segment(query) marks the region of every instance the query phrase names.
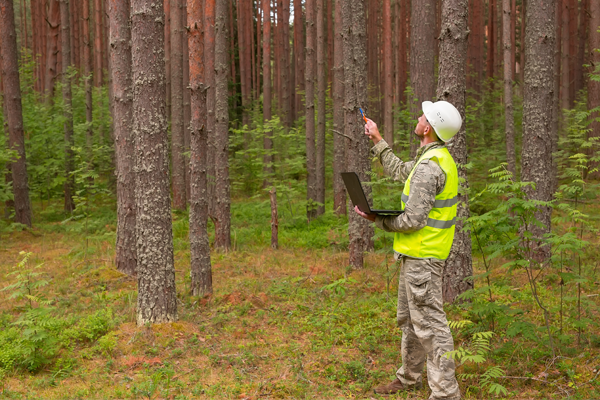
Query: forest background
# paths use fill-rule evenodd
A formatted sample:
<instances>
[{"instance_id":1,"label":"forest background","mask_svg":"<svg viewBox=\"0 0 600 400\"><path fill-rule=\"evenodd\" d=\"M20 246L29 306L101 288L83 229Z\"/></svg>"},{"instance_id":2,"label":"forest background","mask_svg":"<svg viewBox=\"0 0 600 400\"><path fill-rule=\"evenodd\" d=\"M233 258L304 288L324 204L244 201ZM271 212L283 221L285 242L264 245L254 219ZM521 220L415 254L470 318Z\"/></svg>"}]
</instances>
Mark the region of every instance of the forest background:
<instances>
[{"instance_id":1,"label":"forest background","mask_svg":"<svg viewBox=\"0 0 600 400\"><path fill-rule=\"evenodd\" d=\"M1 223L0 398L309 398L370 397L373 385L391 378L400 361L400 331L395 325L396 268L391 251L392 235L375 229L350 210L339 172L358 171L370 199L379 207L397 208L402 185L385 177L378 163L370 159L359 107L378 123L386 140L403 160L414 156L418 145L412 132L423 100L447 100L456 105L466 122L449 147L460 168L461 190L456 239L444 273L444 299L455 341L459 380L464 398L600 398L600 331L598 321L598 138L600 134L600 0L331 0L165 1L0 0L0 26L2 115L0 199L5 213ZM426 385L413 396L427 398Z\"/></svg>"}]
</instances>

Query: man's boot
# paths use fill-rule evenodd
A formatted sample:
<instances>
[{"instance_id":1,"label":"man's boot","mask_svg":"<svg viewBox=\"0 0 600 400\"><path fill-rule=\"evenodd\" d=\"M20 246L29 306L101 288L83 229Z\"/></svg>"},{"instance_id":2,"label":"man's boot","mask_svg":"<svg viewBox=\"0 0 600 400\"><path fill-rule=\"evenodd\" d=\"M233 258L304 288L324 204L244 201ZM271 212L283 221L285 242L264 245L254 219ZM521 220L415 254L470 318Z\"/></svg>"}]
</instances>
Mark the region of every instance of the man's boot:
<instances>
[{"instance_id":1,"label":"man's boot","mask_svg":"<svg viewBox=\"0 0 600 400\"><path fill-rule=\"evenodd\" d=\"M420 385L411 386L409 387L402 384L400 380L397 377L394 381L388 384L383 384L376 387L374 389L375 394L388 395L397 393L401 391L405 391L420 387Z\"/></svg>"}]
</instances>

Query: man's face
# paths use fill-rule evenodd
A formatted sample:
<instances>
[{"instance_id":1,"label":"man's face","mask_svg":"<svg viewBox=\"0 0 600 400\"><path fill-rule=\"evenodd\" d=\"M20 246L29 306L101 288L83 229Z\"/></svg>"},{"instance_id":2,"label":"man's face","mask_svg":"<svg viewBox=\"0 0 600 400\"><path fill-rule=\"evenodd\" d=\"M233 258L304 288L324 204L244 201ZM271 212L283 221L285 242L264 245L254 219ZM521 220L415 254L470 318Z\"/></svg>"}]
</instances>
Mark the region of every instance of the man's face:
<instances>
[{"instance_id":1,"label":"man's face","mask_svg":"<svg viewBox=\"0 0 600 400\"><path fill-rule=\"evenodd\" d=\"M432 128L428 121L427 120L424 114L423 114L418 118L418 122L414 131L414 132L419 138L423 137L428 133L430 132Z\"/></svg>"}]
</instances>

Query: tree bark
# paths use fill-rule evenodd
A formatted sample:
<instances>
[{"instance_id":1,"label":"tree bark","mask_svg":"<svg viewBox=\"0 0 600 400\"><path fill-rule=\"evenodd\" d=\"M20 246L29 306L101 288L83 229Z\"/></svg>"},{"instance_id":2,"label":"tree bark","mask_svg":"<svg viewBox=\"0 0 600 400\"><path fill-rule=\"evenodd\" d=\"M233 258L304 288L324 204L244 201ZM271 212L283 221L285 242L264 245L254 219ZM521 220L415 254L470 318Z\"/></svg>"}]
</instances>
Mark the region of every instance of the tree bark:
<instances>
[{"instance_id":1,"label":"tree bark","mask_svg":"<svg viewBox=\"0 0 600 400\"><path fill-rule=\"evenodd\" d=\"M208 209L206 168L207 156L206 109L206 84L205 80L203 55L204 51L204 19L202 2L192 0L188 0L187 4L188 12L187 24L189 28L188 32L189 62L192 118L191 125L191 138L190 145L191 149L190 170L191 189L190 220L191 286L191 294L195 296L204 296L212 293L212 277L209 240L207 230Z\"/></svg>"},{"instance_id":2,"label":"tree bark","mask_svg":"<svg viewBox=\"0 0 600 400\"><path fill-rule=\"evenodd\" d=\"M52 100L52 99L58 71L58 59L59 51L58 47L60 34L60 5L58 0L48 0L48 12L46 20L47 24L47 46L46 55L45 92L46 100L49 104Z\"/></svg>"},{"instance_id":3,"label":"tree bark","mask_svg":"<svg viewBox=\"0 0 600 400\"><path fill-rule=\"evenodd\" d=\"M600 52L597 50L600 49L600 2L591 0L589 12L589 32L588 51L586 56L587 62L590 66L590 72L595 72L597 75L600 71ZM588 95L587 105L589 111L600 106L600 82L588 79L587 83ZM600 113L596 112L590 116L591 120L589 137L600 137L600 122L598 119Z\"/></svg>"},{"instance_id":4,"label":"tree bark","mask_svg":"<svg viewBox=\"0 0 600 400\"><path fill-rule=\"evenodd\" d=\"M422 114L421 103L433 99L435 92L434 80L435 52L431 45L433 32L435 27L435 0L424 0L422 1L412 1L411 20L411 42L410 69L411 85L417 102L412 104L412 113L415 120ZM418 143L413 135L411 135L411 156L415 155L418 147Z\"/></svg>"},{"instance_id":5,"label":"tree bark","mask_svg":"<svg viewBox=\"0 0 600 400\"><path fill-rule=\"evenodd\" d=\"M384 83L383 87L384 105L383 109L384 135L386 142L393 146L394 142L393 131L393 117L392 110L393 100L392 55L393 55L392 46L391 17L391 7L390 0L383 0L383 67Z\"/></svg>"},{"instance_id":6,"label":"tree bark","mask_svg":"<svg viewBox=\"0 0 600 400\"><path fill-rule=\"evenodd\" d=\"M587 17L587 6L588 0L581 0L579 7L579 18L577 40L577 54L575 64L576 62L575 80L574 84L576 93L579 93L584 87L584 59L585 47L587 40L587 30L588 26Z\"/></svg>"},{"instance_id":7,"label":"tree bark","mask_svg":"<svg viewBox=\"0 0 600 400\"><path fill-rule=\"evenodd\" d=\"M182 19L183 23L182 32L182 43L183 63L182 67L183 77L183 122L184 150L186 155L184 155L184 169L186 200L186 206L190 201L190 176L189 169L190 135L191 109L189 82L189 53L186 30L185 29L187 21L187 2L183 0L182 13Z\"/></svg>"},{"instance_id":8,"label":"tree bark","mask_svg":"<svg viewBox=\"0 0 600 400\"><path fill-rule=\"evenodd\" d=\"M576 97L576 84L575 79L577 66L576 62L577 58L577 36L578 14L577 10L578 0L569 0L569 26L569 87L569 108L573 108Z\"/></svg>"},{"instance_id":9,"label":"tree bark","mask_svg":"<svg viewBox=\"0 0 600 400\"><path fill-rule=\"evenodd\" d=\"M134 175L135 154L134 139L132 135L132 103L133 99L132 86L131 33L129 25L130 15L130 2L126 0L110 0L108 4L110 55L112 87L112 107L114 126L114 135L117 183L117 234L115 252L115 263L117 270L130 276L135 276L137 264L136 231L135 174ZM85 61L88 76L91 69L91 62L88 40ZM87 25L89 33L89 14L86 20L85 12L88 1L84 0L84 33ZM91 98L91 86L88 79L89 92ZM84 41L89 39L89 35L84 35Z\"/></svg>"},{"instance_id":10,"label":"tree bark","mask_svg":"<svg viewBox=\"0 0 600 400\"><path fill-rule=\"evenodd\" d=\"M21 94L20 85L14 9L12 0L0 0L0 65L3 84L3 98L6 112L5 116L9 137L9 146L11 150L15 151L19 158L9 164L12 175L12 182L14 198L15 221L30 227L32 226L32 216L31 205L29 197L28 178L26 162Z\"/></svg>"},{"instance_id":11,"label":"tree bark","mask_svg":"<svg viewBox=\"0 0 600 400\"><path fill-rule=\"evenodd\" d=\"M495 25L496 15L496 0L489 0L488 7L487 35L487 54L486 63L487 78L489 79L494 77L494 65L495 61L494 59L495 51L496 23Z\"/></svg>"},{"instance_id":12,"label":"tree bark","mask_svg":"<svg viewBox=\"0 0 600 400\"><path fill-rule=\"evenodd\" d=\"M215 104L216 106L215 78L215 0L204 0L204 51L205 81L207 85L206 100L207 113L206 128L208 145L207 160L207 189L208 211L209 217L214 220L215 216L215 142L214 138L215 134ZM247 82L246 86L248 91L249 101L251 101L251 83L252 79L251 70L251 59L250 54L246 54L246 65ZM247 31L251 30L252 23L246 21L244 26ZM246 19L251 19L251 8L246 10ZM247 34L247 44L252 46L251 35Z\"/></svg>"},{"instance_id":13,"label":"tree bark","mask_svg":"<svg viewBox=\"0 0 600 400\"><path fill-rule=\"evenodd\" d=\"M396 0L400 2L400 9L399 32L398 61L397 72L399 75L398 93L399 99L399 105L406 102L405 92L407 84L408 67L407 63L408 45L408 33L407 31L410 26L407 22L408 17L410 13L409 10L409 2L406 0Z\"/></svg>"},{"instance_id":14,"label":"tree bark","mask_svg":"<svg viewBox=\"0 0 600 400\"><path fill-rule=\"evenodd\" d=\"M304 33L304 16L302 6L302 0L294 0L294 42L295 86L296 90L295 99L296 115L300 115L302 112L302 96L301 92L303 92L305 88L305 46L304 42L305 38Z\"/></svg>"},{"instance_id":15,"label":"tree bark","mask_svg":"<svg viewBox=\"0 0 600 400\"><path fill-rule=\"evenodd\" d=\"M79 22L82 14L79 8L80 6L80 0L74 0L70 2L70 9L72 25L71 34L72 52L73 58L72 56L73 64L77 70L81 72L81 65L80 54L81 46L80 42L82 36L80 30L80 26Z\"/></svg>"},{"instance_id":16,"label":"tree bark","mask_svg":"<svg viewBox=\"0 0 600 400\"><path fill-rule=\"evenodd\" d=\"M175 321L177 317L177 303L176 294L168 162L169 164L167 126L164 48L164 13L162 1L156 2L152 0L131 0L132 77L133 81L133 130L135 150L135 183L137 254L138 260L137 268L138 286L137 317L138 327L148 323L161 323Z\"/></svg>"},{"instance_id":17,"label":"tree bark","mask_svg":"<svg viewBox=\"0 0 600 400\"><path fill-rule=\"evenodd\" d=\"M569 58L569 13L568 0L556 0L562 2L562 26L561 49L561 109L570 109L570 75L569 71L570 67Z\"/></svg>"},{"instance_id":18,"label":"tree bark","mask_svg":"<svg viewBox=\"0 0 600 400\"><path fill-rule=\"evenodd\" d=\"M271 33L271 13L270 0L262 0L263 15L265 15L263 27L263 40L262 44L263 52L263 62L262 66L263 82L263 120L265 124L272 119L271 100ZM272 156L271 152L273 147L272 132L266 129L264 130L263 144L264 151L263 162L264 166L263 171L265 178L263 185L266 189L269 185L270 178L273 172L272 160Z\"/></svg>"},{"instance_id":19,"label":"tree bark","mask_svg":"<svg viewBox=\"0 0 600 400\"><path fill-rule=\"evenodd\" d=\"M511 0L511 11L510 32L511 54L511 58L510 62L511 66L511 76L514 83L516 75L516 0Z\"/></svg>"},{"instance_id":20,"label":"tree bark","mask_svg":"<svg viewBox=\"0 0 600 400\"><path fill-rule=\"evenodd\" d=\"M528 190L529 198L535 200L550 201L554 192L554 178L552 173L554 169L554 162L552 153L555 139L552 131L553 121L554 62L555 42L555 0L550 1L540 0L529 0L527 5L526 56L524 89L523 132L531 133L523 143L521 160L522 182L534 182L536 186ZM551 207L540 207L537 218L544 227L535 229L534 233L539 236L550 231L551 225ZM550 255L549 248L541 248L538 254L541 260L547 259Z\"/></svg>"},{"instance_id":21,"label":"tree bark","mask_svg":"<svg viewBox=\"0 0 600 400\"><path fill-rule=\"evenodd\" d=\"M170 36L171 44L170 48L171 54L170 60L171 64L171 151L172 175L173 208L180 210L185 210L187 205L186 196L184 146L183 93L183 37L182 12L181 12L183 0L170 0Z\"/></svg>"},{"instance_id":22,"label":"tree bark","mask_svg":"<svg viewBox=\"0 0 600 400\"><path fill-rule=\"evenodd\" d=\"M249 61L245 60L248 53L244 50L250 46L249 40L246 36L245 21L245 9L243 0L238 0L237 5L238 50L239 54L240 77L242 104L242 121L243 125L249 125L249 104L250 88L246 86L248 82L247 78L248 72L246 72Z\"/></svg>"},{"instance_id":23,"label":"tree bark","mask_svg":"<svg viewBox=\"0 0 600 400\"><path fill-rule=\"evenodd\" d=\"M512 49L511 26L511 0L503 0L503 32L504 52L503 56L504 60L504 95L505 117L506 158L509 170L516 179L515 134L513 112L512 89Z\"/></svg>"},{"instance_id":24,"label":"tree bark","mask_svg":"<svg viewBox=\"0 0 600 400\"><path fill-rule=\"evenodd\" d=\"M215 138L215 160L216 178L215 197L216 201L215 224L215 247L227 251L231 249L230 222L230 196L228 150L229 115L228 110L228 55L227 0L217 0L216 8L215 43L215 67L216 101L215 117L216 121Z\"/></svg>"},{"instance_id":25,"label":"tree bark","mask_svg":"<svg viewBox=\"0 0 600 400\"><path fill-rule=\"evenodd\" d=\"M442 0L442 22L440 38L440 56L439 75L437 91L437 100L444 100L453 104L459 111L464 122L465 119L466 99L466 74L468 23L468 0ZM445 302L454 302L460 294L473 287L472 282L464 282L465 278L472 275L472 264L470 232L463 231L463 221L470 217L467 192L465 189L459 196L455 237L450 254L446 262L443 277L443 297ZM464 179L463 186L468 189L467 172L465 166L468 162L465 123L453 139L450 150L453 157L458 166L459 179Z\"/></svg>"},{"instance_id":26,"label":"tree bark","mask_svg":"<svg viewBox=\"0 0 600 400\"><path fill-rule=\"evenodd\" d=\"M281 48L279 53L281 70L282 95L281 102L282 120L285 127L291 127L292 123L291 104L291 97L292 89L289 78L290 74L290 63L289 34L290 4L290 0L279 0L280 9L278 11L278 16L281 15L281 22L280 26L281 38Z\"/></svg>"},{"instance_id":27,"label":"tree bark","mask_svg":"<svg viewBox=\"0 0 600 400\"><path fill-rule=\"evenodd\" d=\"M93 107L91 75L93 66L92 67L90 28L90 18L89 1L85 0L82 3L83 36L82 40L83 44L84 84L85 90L86 121L87 125L86 134L86 144L88 148L89 159L91 164L92 157L93 135L93 128L92 124L93 120ZM128 21L129 15L129 10L127 12L125 21ZM129 61L129 74L131 74L131 61ZM130 50L128 50L128 56L130 60L131 55ZM128 22L120 21L118 23L128 24ZM122 12L116 5L115 8ZM126 37L130 38L129 32ZM129 113L129 118L131 118L131 113ZM128 0L125 4L129 4ZM116 25L113 29L117 29ZM130 81L128 85L132 85Z\"/></svg>"},{"instance_id":28,"label":"tree bark","mask_svg":"<svg viewBox=\"0 0 600 400\"><path fill-rule=\"evenodd\" d=\"M102 0L94 0L94 46L94 87L100 87L103 82L102 59L103 55L102 53L103 49L102 44Z\"/></svg>"},{"instance_id":29,"label":"tree bark","mask_svg":"<svg viewBox=\"0 0 600 400\"><path fill-rule=\"evenodd\" d=\"M324 33L325 33L324 18L324 0L317 0L317 19L316 23L317 37L317 121L316 144L316 201L322 205L317 206L316 213L317 216L324 214L325 210L325 124L326 117L325 112L326 73L325 64L326 51Z\"/></svg>"},{"instance_id":30,"label":"tree bark","mask_svg":"<svg viewBox=\"0 0 600 400\"><path fill-rule=\"evenodd\" d=\"M173 1L173 5L176 5L177 0L163 0L164 2L163 6L165 17L164 31L165 39L165 65L166 87L166 102L167 116L172 118L172 110L171 95L172 91L171 86L172 73L171 64L171 58L172 54L171 45L172 41L171 34L171 1Z\"/></svg>"},{"instance_id":31,"label":"tree bark","mask_svg":"<svg viewBox=\"0 0 600 400\"><path fill-rule=\"evenodd\" d=\"M333 90L333 128L334 132L333 139L334 152L333 167L334 212L338 215L346 215L346 193L345 186L341 177L341 173L346 171L346 138L339 134L344 131L344 68L342 28L341 0L335 0L334 11L335 26L334 49L334 74L332 92Z\"/></svg>"},{"instance_id":32,"label":"tree bark","mask_svg":"<svg viewBox=\"0 0 600 400\"><path fill-rule=\"evenodd\" d=\"M63 113L65 119L64 124L65 152L65 172L64 195L64 210L69 213L73 212L75 208L73 198L75 187L75 180L73 174L75 168L73 148L74 144L73 121L71 78L68 71L71 64L70 22L69 0L61 0L60 6L61 24L62 74L62 94L64 106Z\"/></svg>"},{"instance_id":33,"label":"tree bark","mask_svg":"<svg viewBox=\"0 0 600 400\"><path fill-rule=\"evenodd\" d=\"M362 182L368 182L370 178L368 173L370 170L369 145L364 136L364 123L360 117L359 107L367 101L367 83L365 78L367 74L367 65L365 15L364 3L359 0L342 0L343 53L344 61L345 93L345 135L350 137L347 150L348 170L357 172ZM364 252L372 248L373 228L370 222L351 210L349 214L349 264L352 268L361 269L364 265ZM365 193L369 199L371 195L370 186L365 184Z\"/></svg>"},{"instance_id":34,"label":"tree bark","mask_svg":"<svg viewBox=\"0 0 600 400\"><path fill-rule=\"evenodd\" d=\"M315 0L306 0L306 58L305 87L306 145L307 179L307 200L309 203L307 206L307 218L310 220L317 216L316 211L311 203L317 201L316 153L315 140L315 118L314 95L314 79L316 74L315 61L316 63L315 43L316 45L315 28L316 18L315 14L316 8Z\"/></svg>"}]
</instances>

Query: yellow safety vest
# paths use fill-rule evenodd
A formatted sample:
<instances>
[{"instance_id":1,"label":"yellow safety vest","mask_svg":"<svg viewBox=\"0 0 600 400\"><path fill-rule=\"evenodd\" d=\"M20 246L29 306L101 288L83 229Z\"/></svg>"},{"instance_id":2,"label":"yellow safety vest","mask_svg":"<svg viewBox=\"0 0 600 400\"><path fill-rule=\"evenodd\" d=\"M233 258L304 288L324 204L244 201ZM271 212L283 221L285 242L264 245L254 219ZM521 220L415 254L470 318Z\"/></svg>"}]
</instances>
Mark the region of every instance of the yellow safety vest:
<instances>
[{"instance_id":1,"label":"yellow safety vest","mask_svg":"<svg viewBox=\"0 0 600 400\"><path fill-rule=\"evenodd\" d=\"M449 255L455 232L455 222L457 211L458 178L457 167L448 150L444 147L430 150L424 153L415 164L405 183L401 204L403 211L410 194L410 185L411 179L418 165L424 160L433 160L439 165L446 175L445 187L442 192L435 197L435 203L428 216L427 225L418 231L408 233L396 232L393 247L396 252L414 258L433 258L445 260Z\"/></svg>"}]
</instances>

